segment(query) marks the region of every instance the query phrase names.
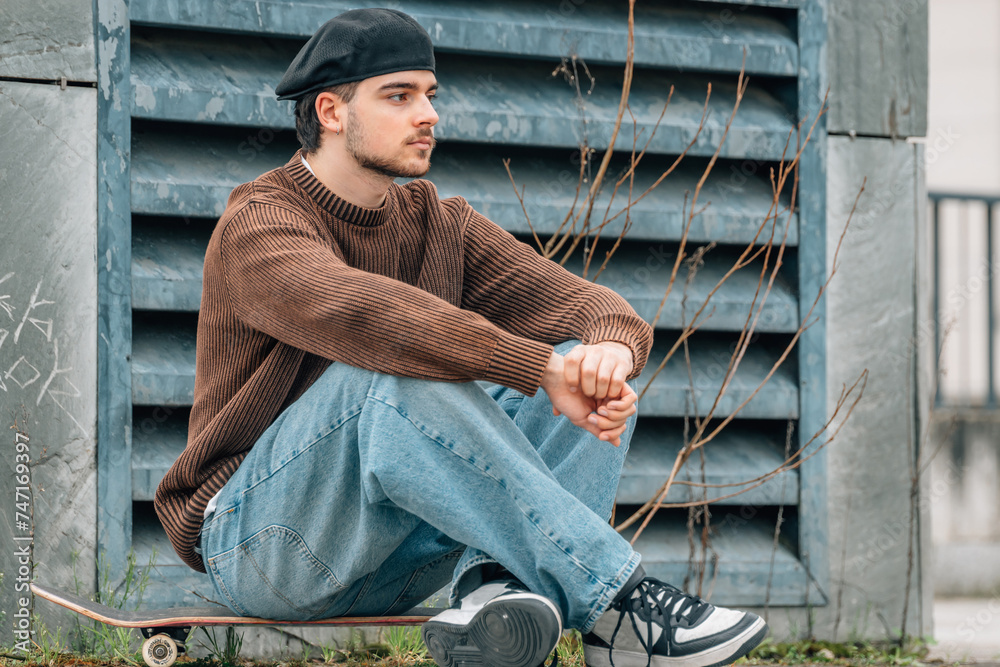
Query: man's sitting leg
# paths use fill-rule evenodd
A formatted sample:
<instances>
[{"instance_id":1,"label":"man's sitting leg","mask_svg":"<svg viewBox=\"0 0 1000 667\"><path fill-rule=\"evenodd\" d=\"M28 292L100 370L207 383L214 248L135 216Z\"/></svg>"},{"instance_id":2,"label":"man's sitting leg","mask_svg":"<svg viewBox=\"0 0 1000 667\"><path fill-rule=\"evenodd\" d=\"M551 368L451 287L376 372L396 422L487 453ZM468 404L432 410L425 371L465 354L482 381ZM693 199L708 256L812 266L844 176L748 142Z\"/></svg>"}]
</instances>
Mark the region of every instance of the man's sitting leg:
<instances>
[{"instance_id":1,"label":"man's sitting leg","mask_svg":"<svg viewBox=\"0 0 1000 667\"><path fill-rule=\"evenodd\" d=\"M679 664L694 667L732 661L758 644L766 633L764 622L755 615L716 607L651 578L646 578L641 567L636 569L584 640L588 665L609 665L612 644L615 666ZM425 641L440 665L458 661L473 643L485 646L485 664L503 664L491 656L533 644L525 635L544 635L553 624L554 614L531 595L486 553L469 547L457 567L452 609L425 626ZM610 517L624 459L635 428L635 415L630 419L618 449L571 424L566 419L552 417L552 405L543 391L531 397L498 385L483 386L531 442L558 483L605 521ZM568 341L556 346L557 353L566 355L580 341ZM534 629L518 618L538 618ZM492 633L483 631L490 622ZM504 621L493 621L505 615Z\"/></svg>"}]
</instances>

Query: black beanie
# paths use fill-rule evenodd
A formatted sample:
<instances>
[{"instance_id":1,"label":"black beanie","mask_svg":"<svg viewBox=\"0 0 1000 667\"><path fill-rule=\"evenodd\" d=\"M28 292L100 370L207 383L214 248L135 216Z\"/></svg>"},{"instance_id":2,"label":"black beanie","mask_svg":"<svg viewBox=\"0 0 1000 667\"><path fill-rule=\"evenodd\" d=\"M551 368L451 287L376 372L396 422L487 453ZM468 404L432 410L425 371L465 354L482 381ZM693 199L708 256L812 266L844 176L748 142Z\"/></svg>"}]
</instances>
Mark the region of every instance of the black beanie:
<instances>
[{"instance_id":1,"label":"black beanie","mask_svg":"<svg viewBox=\"0 0 1000 667\"><path fill-rule=\"evenodd\" d=\"M279 100L296 99L308 93L338 84L350 82L399 71L416 70L435 70L435 62L431 40L427 32L411 17L397 10L374 8L347 11L328 21L312 36L295 57L275 90Z\"/></svg>"}]
</instances>

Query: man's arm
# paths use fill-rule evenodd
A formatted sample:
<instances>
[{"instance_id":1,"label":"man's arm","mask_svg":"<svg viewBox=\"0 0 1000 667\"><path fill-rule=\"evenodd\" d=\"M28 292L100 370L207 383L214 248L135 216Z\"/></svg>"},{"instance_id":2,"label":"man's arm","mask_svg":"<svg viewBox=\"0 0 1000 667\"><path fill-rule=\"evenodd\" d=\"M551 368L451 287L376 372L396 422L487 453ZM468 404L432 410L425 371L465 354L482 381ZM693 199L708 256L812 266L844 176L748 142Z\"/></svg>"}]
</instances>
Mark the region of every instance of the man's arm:
<instances>
[{"instance_id":1,"label":"man's arm","mask_svg":"<svg viewBox=\"0 0 1000 667\"><path fill-rule=\"evenodd\" d=\"M393 375L450 381L487 380L511 387L531 396L536 392L553 347L500 328L480 314L459 308L413 285L347 266L308 223L295 213L281 207L255 203L226 222L220 241L220 253L230 304L237 316L247 325L285 343L329 359Z\"/></svg>"},{"instance_id":2,"label":"man's arm","mask_svg":"<svg viewBox=\"0 0 1000 667\"><path fill-rule=\"evenodd\" d=\"M573 386L578 386L589 396L617 395L625 380L637 377L646 363L653 339L652 329L620 295L609 289L578 277L551 260L546 259L492 222L468 207L465 249L465 275L462 307L479 313L508 331L533 340L554 343L573 338L581 340L585 344L567 356L567 378ZM605 386L597 384L602 366L615 368L618 375ZM630 351L631 355L624 355L624 347Z\"/></svg>"}]
</instances>

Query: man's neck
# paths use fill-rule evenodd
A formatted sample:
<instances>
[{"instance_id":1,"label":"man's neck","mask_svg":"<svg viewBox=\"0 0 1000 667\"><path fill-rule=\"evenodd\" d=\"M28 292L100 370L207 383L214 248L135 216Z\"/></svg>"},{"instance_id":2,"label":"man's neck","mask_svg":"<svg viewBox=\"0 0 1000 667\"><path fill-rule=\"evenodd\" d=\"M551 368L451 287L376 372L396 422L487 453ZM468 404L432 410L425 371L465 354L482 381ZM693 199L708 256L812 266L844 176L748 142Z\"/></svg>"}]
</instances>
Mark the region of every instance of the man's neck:
<instances>
[{"instance_id":1,"label":"man's neck","mask_svg":"<svg viewBox=\"0 0 1000 667\"><path fill-rule=\"evenodd\" d=\"M321 149L305 156L316 178L339 197L355 205L367 208L380 208L384 202L387 191L393 181L391 177L381 175L360 167L355 161L344 156L338 156Z\"/></svg>"}]
</instances>

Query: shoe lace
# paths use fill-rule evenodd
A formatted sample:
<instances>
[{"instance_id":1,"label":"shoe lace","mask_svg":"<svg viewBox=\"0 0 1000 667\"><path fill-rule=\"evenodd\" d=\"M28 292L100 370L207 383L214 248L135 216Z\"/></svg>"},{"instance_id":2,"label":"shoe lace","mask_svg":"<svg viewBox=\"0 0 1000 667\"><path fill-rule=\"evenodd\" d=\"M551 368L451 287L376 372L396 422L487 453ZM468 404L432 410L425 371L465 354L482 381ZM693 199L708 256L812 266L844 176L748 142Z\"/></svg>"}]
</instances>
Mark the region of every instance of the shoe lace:
<instances>
[{"instance_id":1,"label":"shoe lace","mask_svg":"<svg viewBox=\"0 0 1000 667\"><path fill-rule=\"evenodd\" d=\"M708 604L698 596L687 594L673 586L652 577L645 577L633 590L616 604L621 612L609 643L609 658L611 667L614 667L612 647L624 620L627 615L632 628L648 656L647 667L650 667L653 654L653 624L657 616L662 620L663 632L669 634L674 623L682 621L686 614L690 618L696 618ZM639 630L640 623L645 624L645 633Z\"/></svg>"}]
</instances>

